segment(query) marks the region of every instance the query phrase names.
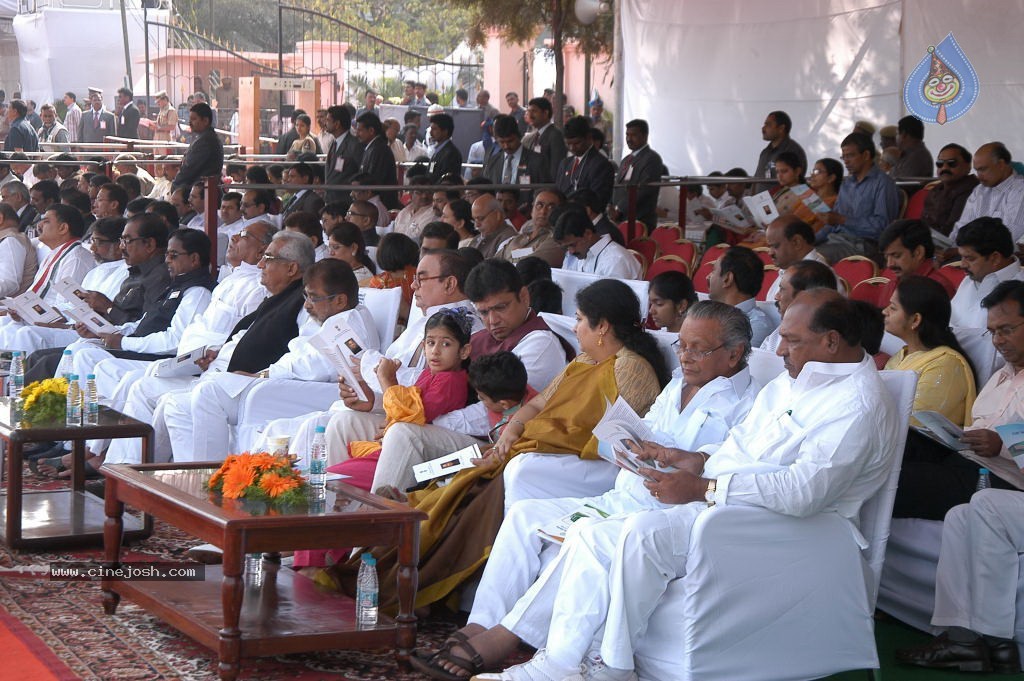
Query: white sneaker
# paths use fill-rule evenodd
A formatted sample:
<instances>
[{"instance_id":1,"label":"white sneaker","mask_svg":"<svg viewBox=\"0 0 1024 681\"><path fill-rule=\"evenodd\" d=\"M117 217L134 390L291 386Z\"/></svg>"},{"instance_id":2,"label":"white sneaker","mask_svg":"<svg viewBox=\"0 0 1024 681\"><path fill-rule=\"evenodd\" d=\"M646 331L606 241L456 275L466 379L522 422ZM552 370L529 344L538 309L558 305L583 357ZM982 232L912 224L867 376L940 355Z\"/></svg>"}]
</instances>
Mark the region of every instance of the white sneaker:
<instances>
[{"instance_id":1,"label":"white sneaker","mask_svg":"<svg viewBox=\"0 0 1024 681\"><path fill-rule=\"evenodd\" d=\"M486 673L478 674L472 677L470 681L558 681L563 675L559 673L552 673L553 671L546 662L546 653L545 649L539 649L533 658L526 662L509 668L502 672Z\"/></svg>"},{"instance_id":2,"label":"white sneaker","mask_svg":"<svg viewBox=\"0 0 1024 681\"><path fill-rule=\"evenodd\" d=\"M634 670L627 670L617 669L607 666L599 656L591 654L586 657L578 673L566 677L560 681L639 681Z\"/></svg>"}]
</instances>

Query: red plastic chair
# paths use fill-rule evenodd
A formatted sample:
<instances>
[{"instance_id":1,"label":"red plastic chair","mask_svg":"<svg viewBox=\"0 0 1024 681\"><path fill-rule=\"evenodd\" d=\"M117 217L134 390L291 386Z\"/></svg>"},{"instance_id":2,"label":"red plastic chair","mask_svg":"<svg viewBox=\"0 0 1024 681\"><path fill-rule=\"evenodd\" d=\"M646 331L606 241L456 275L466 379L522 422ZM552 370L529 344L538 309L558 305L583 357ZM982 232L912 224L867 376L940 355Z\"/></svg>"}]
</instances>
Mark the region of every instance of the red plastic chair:
<instances>
[{"instance_id":1,"label":"red plastic chair","mask_svg":"<svg viewBox=\"0 0 1024 681\"><path fill-rule=\"evenodd\" d=\"M940 274L954 285L954 287L959 287L963 280L967 277L968 273L961 265L960 261L956 261L942 266L939 270Z\"/></svg>"},{"instance_id":2,"label":"red plastic chair","mask_svg":"<svg viewBox=\"0 0 1024 681\"><path fill-rule=\"evenodd\" d=\"M779 268L773 265L765 265L763 282L759 292L755 298L758 301L765 301L767 298L767 293L774 283L776 279L780 276L780 272Z\"/></svg>"},{"instance_id":3,"label":"red plastic chair","mask_svg":"<svg viewBox=\"0 0 1024 681\"><path fill-rule=\"evenodd\" d=\"M640 238L629 241L626 248L637 251L645 256L647 263L652 262L660 256L660 250L657 243L650 239L646 238Z\"/></svg>"},{"instance_id":4,"label":"red plastic chair","mask_svg":"<svg viewBox=\"0 0 1024 681\"><path fill-rule=\"evenodd\" d=\"M861 282L874 277L878 276L878 269L876 263L872 260L863 256L850 256L835 263L833 269L838 276L842 278L852 287L854 287Z\"/></svg>"},{"instance_id":5,"label":"red plastic chair","mask_svg":"<svg viewBox=\"0 0 1024 681\"><path fill-rule=\"evenodd\" d=\"M731 247L729 244L719 243L707 249L702 255L699 263L700 267L709 262L713 262L721 258L725 251L726 250Z\"/></svg>"},{"instance_id":6,"label":"red plastic chair","mask_svg":"<svg viewBox=\"0 0 1024 681\"><path fill-rule=\"evenodd\" d=\"M763 246L759 246L752 249L762 262L765 266L774 265L774 262L771 257L770 252L768 248Z\"/></svg>"},{"instance_id":7,"label":"red plastic chair","mask_svg":"<svg viewBox=\"0 0 1024 681\"><path fill-rule=\"evenodd\" d=\"M661 273L669 271L678 271L689 276L689 263L682 258L674 255L667 255L659 258L651 263L647 270L645 278L648 282Z\"/></svg>"},{"instance_id":8,"label":"red plastic chair","mask_svg":"<svg viewBox=\"0 0 1024 681\"><path fill-rule=\"evenodd\" d=\"M926 186L912 195L907 204L904 215L904 219L920 219L923 212L924 205L930 191L939 184L939 180Z\"/></svg>"},{"instance_id":9,"label":"red plastic chair","mask_svg":"<svg viewBox=\"0 0 1024 681\"><path fill-rule=\"evenodd\" d=\"M660 244L662 255L672 255L677 256L687 263L689 270L693 270L696 266L697 257L697 246L692 241L685 239L679 239L669 244Z\"/></svg>"},{"instance_id":10,"label":"red plastic chair","mask_svg":"<svg viewBox=\"0 0 1024 681\"><path fill-rule=\"evenodd\" d=\"M715 261L702 263L696 270L691 278L696 291L702 293L708 293L709 289L708 278L713 270Z\"/></svg>"},{"instance_id":11,"label":"red plastic chair","mask_svg":"<svg viewBox=\"0 0 1024 681\"><path fill-rule=\"evenodd\" d=\"M851 291L849 299L865 301L881 309L885 305L880 304L879 297L884 287L891 281L885 277L874 277L862 281L855 285Z\"/></svg>"},{"instance_id":12,"label":"red plastic chair","mask_svg":"<svg viewBox=\"0 0 1024 681\"><path fill-rule=\"evenodd\" d=\"M617 226L623 237L624 242L628 243L632 239L647 237L647 227L642 221L636 220L634 228L634 233L630 234L628 221L622 221Z\"/></svg>"},{"instance_id":13,"label":"red plastic chair","mask_svg":"<svg viewBox=\"0 0 1024 681\"><path fill-rule=\"evenodd\" d=\"M629 251L634 257L641 266L641 278L642 280L645 276L650 262L643 253L633 249L628 249Z\"/></svg>"},{"instance_id":14,"label":"red plastic chair","mask_svg":"<svg viewBox=\"0 0 1024 681\"><path fill-rule=\"evenodd\" d=\"M651 233L649 238L658 244L663 252L668 244L672 244L684 237L677 225L661 225L654 229Z\"/></svg>"}]
</instances>

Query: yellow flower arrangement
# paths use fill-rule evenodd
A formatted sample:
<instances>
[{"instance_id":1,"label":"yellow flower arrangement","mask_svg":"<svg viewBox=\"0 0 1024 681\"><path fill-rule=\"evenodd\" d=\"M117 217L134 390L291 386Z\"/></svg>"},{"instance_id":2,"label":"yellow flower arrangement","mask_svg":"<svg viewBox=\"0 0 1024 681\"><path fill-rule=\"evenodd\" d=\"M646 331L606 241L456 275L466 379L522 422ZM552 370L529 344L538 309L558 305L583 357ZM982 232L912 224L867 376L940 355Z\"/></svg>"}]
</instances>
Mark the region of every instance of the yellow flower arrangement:
<instances>
[{"instance_id":1,"label":"yellow flower arrangement","mask_svg":"<svg viewBox=\"0 0 1024 681\"><path fill-rule=\"evenodd\" d=\"M24 387L21 396L23 401L22 408L25 420L31 423L47 423L61 419L65 416L67 398L68 382L65 378L52 378L31 383Z\"/></svg>"},{"instance_id":2,"label":"yellow flower arrangement","mask_svg":"<svg viewBox=\"0 0 1024 681\"><path fill-rule=\"evenodd\" d=\"M305 501L307 485L305 479L292 467L293 459L288 456L276 456L265 452L245 453L227 456L220 468L211 475L208 485L210 490L219 493L226 499L246 499L270 501L275 504L288 505Z\"/></svg>"}]
</instances>

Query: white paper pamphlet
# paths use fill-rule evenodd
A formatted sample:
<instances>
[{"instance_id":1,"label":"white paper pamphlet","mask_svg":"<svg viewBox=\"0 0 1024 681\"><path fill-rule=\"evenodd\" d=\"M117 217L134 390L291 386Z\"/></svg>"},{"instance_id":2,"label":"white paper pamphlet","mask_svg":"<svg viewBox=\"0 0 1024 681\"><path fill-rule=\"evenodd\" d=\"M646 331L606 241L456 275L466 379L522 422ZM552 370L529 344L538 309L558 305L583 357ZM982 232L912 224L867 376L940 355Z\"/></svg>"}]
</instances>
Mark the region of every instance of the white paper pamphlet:
<instances>
[{"instance_id":1,"label":"white paper pamphlet","mask_svg":"<svg viewBox=\"0 0 1024 681\"><path fill-rule=\"evenodd\" d=\"M751 216L758 227L762 229L766 229L768 225L779 217L779 214L774 201L768 191L765 191L748 197L743 197L743 201L750 212Z\"/></svg>"},{"instance_id":2,"label":"white paper pamphlet","mask_svg":"<svg viewBox=\"0 0 1024 681\"><path fill-rule=\"evenodd\" d=\"M964 432L962 428L937 411L916 411L911 414L919 422L921 426L911 425L912 428L956 452L967 447L960 441Z\"/></svg>"},{"instance_id":3,"label":"white paper pamphlet","mask_svg":"<svg viewBox=\"0 0 1024 681\"><path fill-rule=\"evenodd\" d=\"M644 441L653 441L655 437L653 432L620 395L613 404L607 404L604 416L593 428L593 434L600 442L598 449L599 456L621 468L650 479L646 470L673 470L673 468L662 468L652 461L641 461L630 447L630 441L638 445Z\"/></svg>"},{"instance_id":4,"label":"white paper pamphlet","mask_svg":"<svg viewBox=\"0 0 1024 681\"><path fill-rule=\"evenodd\" d=\"M335 316L328 320L317 333L309 338L309 344L327 358L338 373L355 392L358 398L363 401L368 401L368 397L364 391L355 373L352 358L360 356L363 352L365 344L345 321Z\"/></svg>"},{"instance_id":5,"label":"white paper pamphlet","mask_svg":"<svg viewBox=\"0 0 1024 681\"><path fill-rule=\"evenodd\" d=\"M557 543L562 543L569 528L576 522L584 518L593 518L598 519L610 517L608 513L590 504L584 504L575 510L537 529L542 538Z\"/></svg>"},{"instance_id":6,"label":"white paper pamphlet","mask_svg":"<svg viewBox=\"0 0 1024 681\"><path fill-rule=\"evenodd\" d=\"M207 349L205 345L178 356L156 361L152 372L153 376L162 378L196 376L202 372L195 362L204 357Z\"/></svg>"},{"instance_id":7,"label":"white paper pamphlet","mask_svg":"<svg viewBox=\"0 0 1024 681\"><path fill-rule=\"evenodd\" d=\"M35 325L57 323L65 320L64 316L45 301L35 292L29 290L14 298L5 298L4 302L10 310L14 311L26 324Z\"/></svg>"},{"instance_id":8,"label":"white paper pamphlet","mask_svg":"<svg viewBox=\"0 0 1024 681\"><path fill-rule=\"evenodd\" d=\"M79 323L84 325L88 330L97 335L117 333L118 329L107 321L100 313L94 311L83 303L82 306L73 305L65 311L68 317Z\"/></svg>"},{"instance_id":9,"label":"white paper pamphlet","mask_svg":"<svg viewBox=\"0 0 1024 681\"><path fill-rule=\"evenodd\" d=\"M468 447L423 463L414 465L413 472L415 479L419 483L441 477L447 477L453 475L461 470L474 467L472 460L482 458L482 454L477 443Z\"/></svg>"}]
</instances>

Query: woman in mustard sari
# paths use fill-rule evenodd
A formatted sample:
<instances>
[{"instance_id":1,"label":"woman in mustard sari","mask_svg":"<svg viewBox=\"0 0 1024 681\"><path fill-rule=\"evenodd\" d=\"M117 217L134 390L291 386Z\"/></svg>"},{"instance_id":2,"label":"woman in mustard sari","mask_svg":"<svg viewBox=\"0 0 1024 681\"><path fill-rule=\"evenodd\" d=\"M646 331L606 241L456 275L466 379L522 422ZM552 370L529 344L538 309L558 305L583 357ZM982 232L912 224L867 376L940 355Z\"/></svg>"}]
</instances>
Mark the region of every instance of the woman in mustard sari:
<instances>
[{"instance_id":1,"label":"woman in mustard sari","mask_svg":"<svg viewBox=\"0 0 1024 681\"><path fill-rule=\"evenodd\" d=\"M919 377L912 411L937 411L958 426L969 425L976 392L973 372L964 352L948 326L950 319L950 300L943 287L937 282L922 276L909 276L900 282L884 312L886 331L899 337L907 345L888 360L885 369L915 371ZM977 466L911 428L907 441L894 510L894 517L917 517L941 520L951 506L950 494L956 491L950 486L950 473L972 489L977 477Z\"/></svg>"},{"instance_id":2,"label":"woman in mustard sari","mask_svg":"<svg viewBox=\"0 0 1024 681\"><path fill-rule=\"evenodd\" d=\"M408 503L429 515L420 528L419 590L415 603L418 608L444 599L483 566L504 515L503 472L509 460L526 453L570 456L582 465L597 458L597 442L591 431L601 418L607 403L613 403L620 396L643 417L669 378L666 363L653 338L642 329L639 300L627 285L607 278L579 291L576 333L582 351L544 391L520 409L476 468L457 473L443 488L434 484L409 496ZM380 607L393 610L396 604L395 577L397 568L394 549L374 552L379 556ZM351 561L338 571L344 589L352 591L359 560Z\"/></svg>"}]
</instances>

